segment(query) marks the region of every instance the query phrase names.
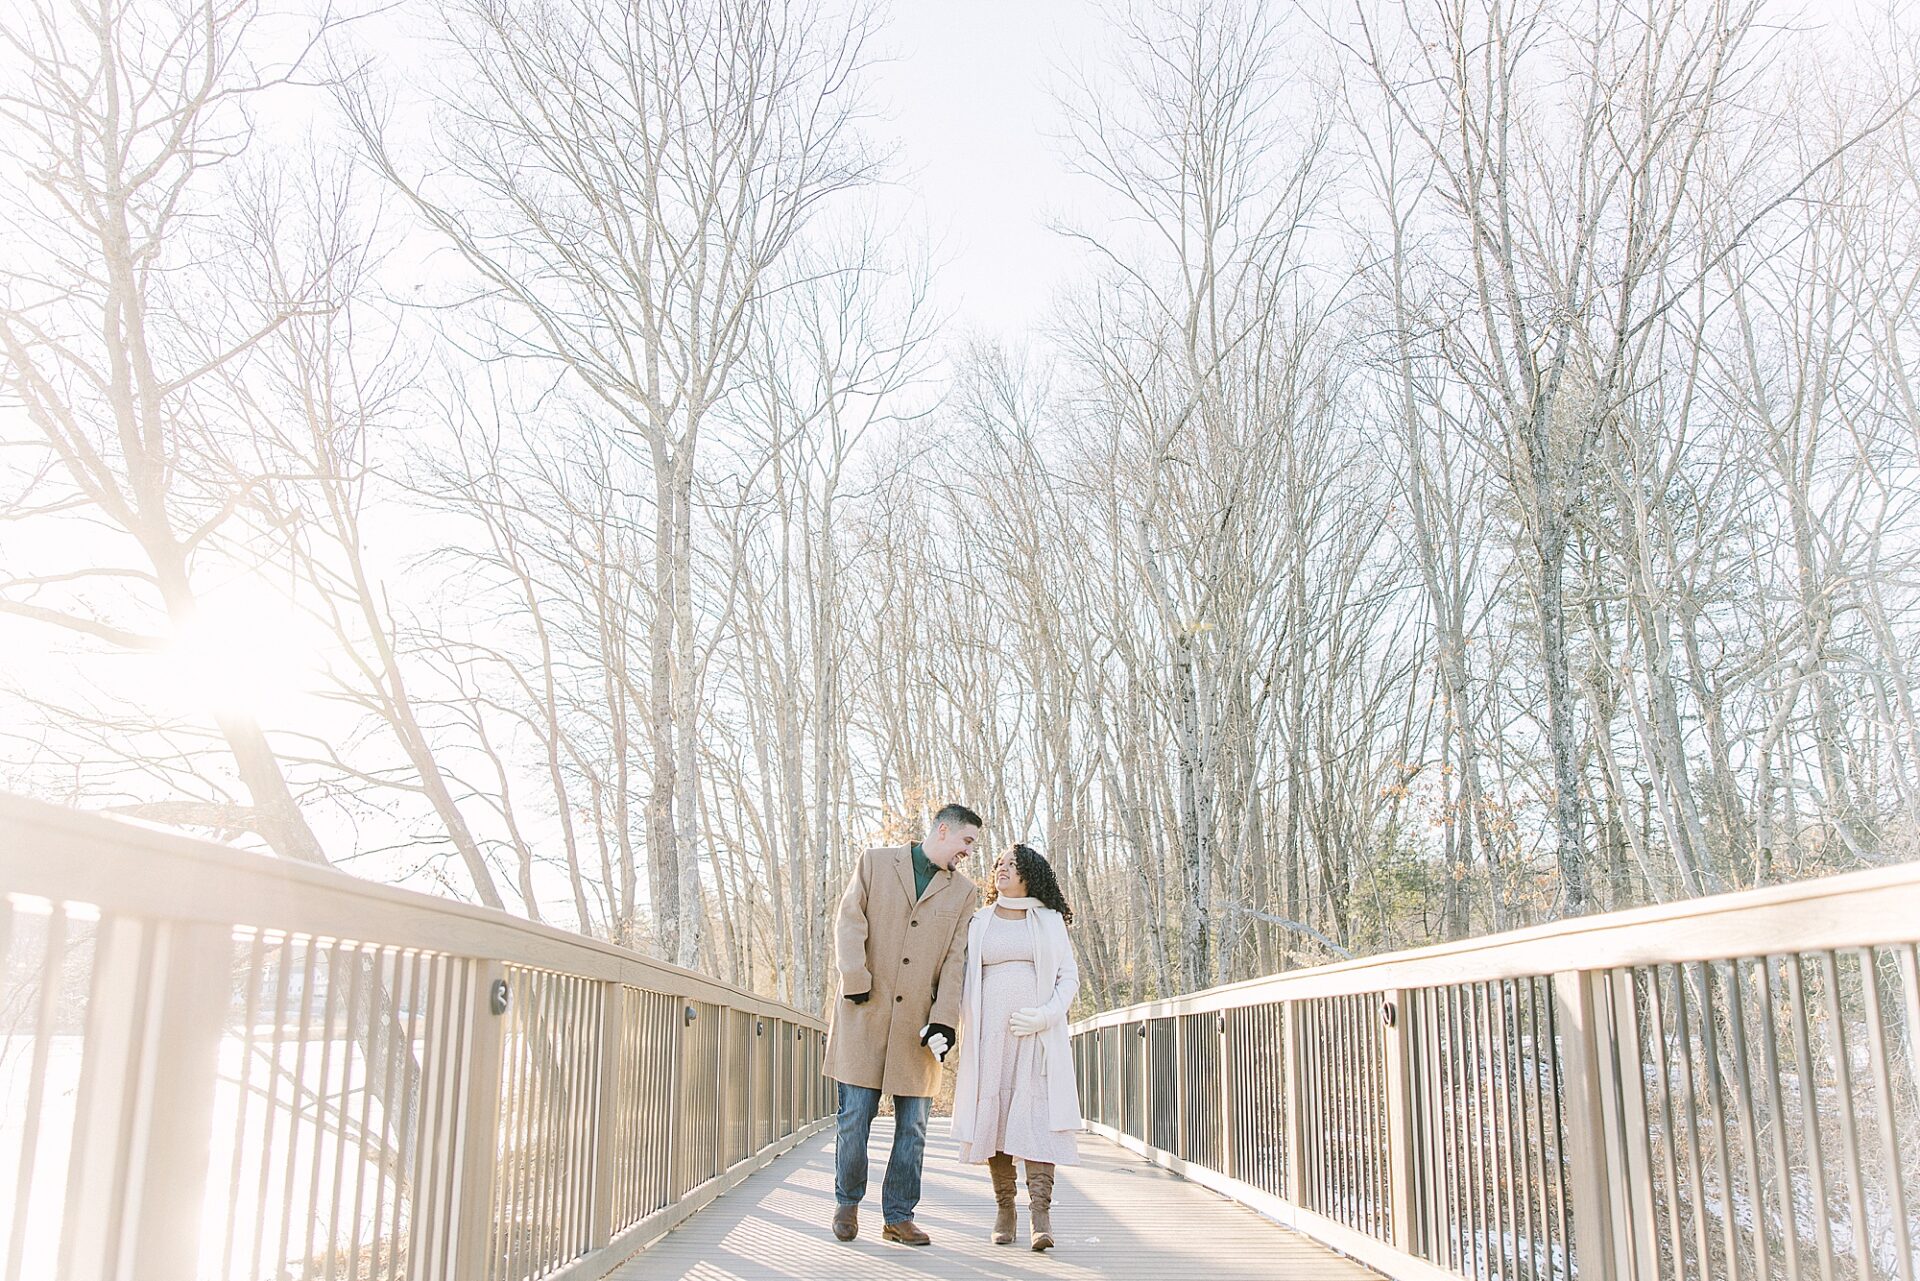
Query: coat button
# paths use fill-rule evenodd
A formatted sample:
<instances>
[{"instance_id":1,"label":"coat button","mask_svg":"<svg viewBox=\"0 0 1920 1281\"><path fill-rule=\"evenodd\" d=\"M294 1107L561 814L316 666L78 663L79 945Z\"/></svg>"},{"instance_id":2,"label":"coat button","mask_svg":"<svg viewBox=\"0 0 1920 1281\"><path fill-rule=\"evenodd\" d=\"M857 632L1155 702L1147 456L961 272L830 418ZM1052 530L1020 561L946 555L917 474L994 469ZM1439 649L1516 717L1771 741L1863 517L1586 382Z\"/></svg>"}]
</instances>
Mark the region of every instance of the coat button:
<instances>
[{"instance_id":1,"label":"coat button","mask_svg":"<svg viewBox=\"0 0 1920 1281\"><path fill-rule=\"evenodd\" d=\"M903 958L902 965L910 964L910 958Z\"/></svg>"},{"instance_id":2,"label":"coat button","mask_svg":"<svg viewBox=\"0 0 1920 1281\"><path fill-rule=\"evenodd\" d=\"M904 995L896 995L896 1003L902 1002L904 999Z\"/></svg>"},{"instance_id":3,"label":"coat button","mask_svg":"<svg viewBox=\"0 0 1920 1281\"><path fill-rule=\"evenodd\" d=\"M917 927L917 919L913 920L910 920L910 927Z\"/></svg>"}]
</instances>

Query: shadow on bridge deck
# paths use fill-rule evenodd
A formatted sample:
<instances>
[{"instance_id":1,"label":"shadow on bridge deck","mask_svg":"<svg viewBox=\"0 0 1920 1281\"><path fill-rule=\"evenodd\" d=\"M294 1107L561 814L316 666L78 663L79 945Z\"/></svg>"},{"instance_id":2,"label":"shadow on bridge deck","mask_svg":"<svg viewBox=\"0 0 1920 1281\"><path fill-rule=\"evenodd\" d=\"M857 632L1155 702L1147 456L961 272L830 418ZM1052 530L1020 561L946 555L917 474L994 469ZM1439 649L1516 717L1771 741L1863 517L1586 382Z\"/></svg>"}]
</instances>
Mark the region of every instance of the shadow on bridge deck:
<instances>
[{"instance_id":1,"label":"shadow on bridge deck","mask_svg":"<svg viewBox=\"0 0 1920 1281\"><path fill-rule=\"evenodd\" d=\"M879 1186L892 1130L883 1119L873 1133L871 1179L858 1241L842 1245L831 1237L833 1136L831 1129L804 1142L613 1272L609 1281L792 1281L817 1278L926 1278L947 1281L1038 1278L1201 1278L1211 1281L1367 1281L1378 1275L1216 1194L1143 1162L1099 1137L1080 1135L1083 1166L1061 1170L1055 1198L1056 1251L1037 1255L1025 1247L1026 1215L1023 1188L1020 1244L996 1247L987 1239L994 1208L985 1167L962 1165L942 1119L930 1127L923 1194L917 1221L935 1240L930 1248L914 1249L880 1241Z\"/></svg>"}]
</instances>

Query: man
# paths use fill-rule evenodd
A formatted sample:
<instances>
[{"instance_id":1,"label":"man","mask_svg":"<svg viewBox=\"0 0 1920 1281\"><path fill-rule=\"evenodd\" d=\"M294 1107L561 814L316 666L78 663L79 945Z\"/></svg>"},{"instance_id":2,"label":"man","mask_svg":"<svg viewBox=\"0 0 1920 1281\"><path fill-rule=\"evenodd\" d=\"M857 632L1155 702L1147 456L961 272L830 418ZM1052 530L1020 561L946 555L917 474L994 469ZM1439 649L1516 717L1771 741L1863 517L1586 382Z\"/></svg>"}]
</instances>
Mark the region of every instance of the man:
<instances>
[{"instance_id":1,"label":"man","mask_svg":"<svg viewBox=\"0 0 1920 1281\"><path fill-rule=\"evenodd\" d=\"M912 1220L920 1194L926 1124L944 1058L957 1042L967 930L977 900L974 883L955 869L980 838L982 819L965 805L948 804L935 815L930 834L910 847L878 847L865 852L838 908L835 940L842 999L836 1002L826 1054L826 1074L840 1083L833 1232L839 1241L852 1241L858 1233L858 1207L866 1191L868 1135L883 1092L894 1097L895 1131L882 1191L883 1239L920 1247L931 1240Z\"/></svg>"}]
</instances>

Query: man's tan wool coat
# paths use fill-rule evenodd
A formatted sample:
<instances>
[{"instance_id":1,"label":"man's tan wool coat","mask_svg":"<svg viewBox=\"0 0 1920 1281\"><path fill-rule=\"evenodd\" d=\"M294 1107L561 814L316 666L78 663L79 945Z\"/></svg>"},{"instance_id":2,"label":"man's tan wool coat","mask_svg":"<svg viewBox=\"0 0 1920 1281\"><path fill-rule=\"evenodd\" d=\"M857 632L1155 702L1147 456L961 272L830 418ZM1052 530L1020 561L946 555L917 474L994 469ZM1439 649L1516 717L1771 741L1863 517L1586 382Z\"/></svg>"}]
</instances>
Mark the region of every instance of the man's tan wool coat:
<instances>
[{"instance_id":1,"label":"man's tan wool coat","mask_svg":"<svg viewBox=\"0 0 1920 1281\"><path fill-rule=\"evenodd\" d=\"M937 870L923 897L916 900L910 847L881 847L866 851L840 903L836 919L835 940L841 995L870 991L870 1000L861 1006L836 998L826 1053L826 1074L834 1080L901 1096L930 1097L936 1093L941 1065L919 1041L921 1028L930 1023L959 1025L968 924L977 902L976 885L962 873Z\"/></svg>"}]
</instances>

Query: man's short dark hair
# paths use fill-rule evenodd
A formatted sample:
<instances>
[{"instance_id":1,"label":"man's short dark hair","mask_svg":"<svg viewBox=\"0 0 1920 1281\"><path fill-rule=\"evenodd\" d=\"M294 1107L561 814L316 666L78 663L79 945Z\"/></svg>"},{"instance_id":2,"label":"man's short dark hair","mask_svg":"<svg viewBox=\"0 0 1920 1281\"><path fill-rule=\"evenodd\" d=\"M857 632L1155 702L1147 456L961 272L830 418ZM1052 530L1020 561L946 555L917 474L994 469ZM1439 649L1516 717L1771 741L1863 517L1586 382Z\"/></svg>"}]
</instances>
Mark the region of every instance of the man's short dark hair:
<instances>
[{"instance_id":1,"label":"man's short dark hair","mask_svg":"<svg viewBox=\"0 0 1920 1281\"><path fill-rule=\"evenodd\" d=\"M942 822L958 827L984 827L983 819L971 808L959 803L949 803L944 806L934 815L933 824L937 828Z\"/></svg>"}]
</instances>

